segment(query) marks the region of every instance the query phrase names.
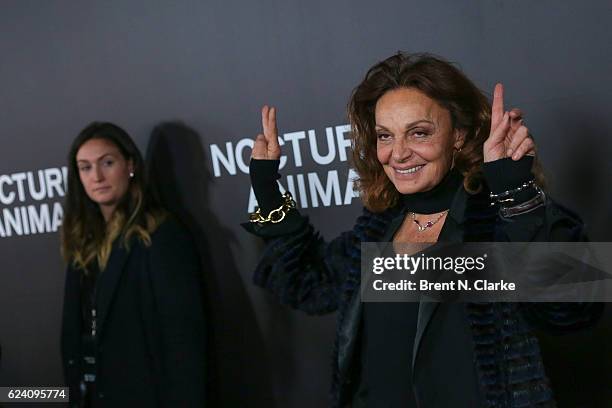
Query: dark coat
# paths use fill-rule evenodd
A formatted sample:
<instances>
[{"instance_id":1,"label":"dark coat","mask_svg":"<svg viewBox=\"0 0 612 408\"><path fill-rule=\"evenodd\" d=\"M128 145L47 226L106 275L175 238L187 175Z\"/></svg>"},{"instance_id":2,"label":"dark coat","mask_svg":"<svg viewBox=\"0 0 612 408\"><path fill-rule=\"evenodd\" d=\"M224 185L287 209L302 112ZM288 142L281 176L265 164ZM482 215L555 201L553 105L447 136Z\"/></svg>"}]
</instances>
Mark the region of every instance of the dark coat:
<instances>
[{"instance_id":1,"label":"dark coat","mask_svg":"<svg viewBox=\"0 0 612 408\"><path fill-rule=\"evenodd\" d=\"M359 289L361 252L360 242L390 241L406 215L400 205L377 215L365 209L353 228L327 244L304 217L302 223L293 219L288 230L282 231L276 226L247 226L248 230L267 239L268 243L255 273L255 282L273 293L281 303L314 315L338 311L338 321L333 360L332 403L333 407L344 407L352 401L359 381L358 372L362 306ZM532 322L547 327L571 330L589 325L601 315L601 304L593 304L591 308L580 304L520 304L506 303L468 304L457 316L464 316L474 355L474 363L484 405L488 407L512 407L555 406L554 399L544 370L537 339L531 331L526 315L534 315L530 309L538 309ZM532 212L509 219L499 218L496 207L489 207L488 192L472 196L461 187L456 193L439 240L453 242L478 241L579 241L585 239L582 222L576 215L548 199L546 205ZM445 365L434 359L420 358L421 351L434 349L440 333L427 330L435 316L441 314L438 302L420 302L413 353L413 373L419 406L441 408L439 396L446 392L438 386L441 378L454 378Z\"/></svg>"},{"instance_id":2,"label":"dark coat","mask_svg":"<svg viewBox=\"0 0 612 408\"><path fill-rule=\"evenodd\" d=\"M100 275L97 292L98 328L96 353L97 371L94 407L203 407L205 402L205 327L200 290L199 259L190 236L176 222L167 220L151 235L152 245L147 247L137 239L132 240L128 251L115 241L106 269ZM79 384L81 379L81 336L80 271L69 266L66 276L61 342L65 381L70 388L71 406L80 400Z\"/></svg>"}]
</instances>

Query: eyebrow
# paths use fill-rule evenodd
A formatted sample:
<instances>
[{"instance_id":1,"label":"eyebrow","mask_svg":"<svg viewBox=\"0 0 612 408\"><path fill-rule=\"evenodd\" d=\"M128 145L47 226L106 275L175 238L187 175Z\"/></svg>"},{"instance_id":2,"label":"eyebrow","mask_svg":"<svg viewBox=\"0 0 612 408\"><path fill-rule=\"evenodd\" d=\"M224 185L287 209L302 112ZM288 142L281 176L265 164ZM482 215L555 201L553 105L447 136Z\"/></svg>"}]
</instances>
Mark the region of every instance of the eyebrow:
<instances>
[{"instance_id":1,"label":"eyebrow","mask_svg":"<svg viewBox=\"0 0 612 408\"><path fill-rule=\"evenodd\" d=\"M114 158L114 154L112 153L106 153L94 160L92 161L98 161L106 157L107 156L113 156ZM91 161L84 159L77 159L77 163L84 162L84 163L88 163Z\"/></svg>"},{"instance_id":2,"label":"eyebrow","mask_svg":"<svg viewBox=\"0 0 612 408\"><path fill-rule=\"evenodd\" d=\"M417 120L410 123L405 126L405 129L409 129L415 126L420 123L424 122L432 125L436 125L431 121L426 119L419 119L421 120ZM376 127L388 131L389 129L382 125L376 124Z\"/></svg>"}]
</instances>

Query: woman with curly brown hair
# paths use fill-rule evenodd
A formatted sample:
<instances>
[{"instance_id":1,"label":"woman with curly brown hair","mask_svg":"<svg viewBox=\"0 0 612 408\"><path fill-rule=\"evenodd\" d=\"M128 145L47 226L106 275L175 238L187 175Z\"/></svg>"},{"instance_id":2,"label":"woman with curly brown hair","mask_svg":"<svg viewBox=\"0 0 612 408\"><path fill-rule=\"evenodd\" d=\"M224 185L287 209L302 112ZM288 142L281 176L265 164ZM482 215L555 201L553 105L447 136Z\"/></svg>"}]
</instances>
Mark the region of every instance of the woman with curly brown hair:
<instances>
[{"instance_id":1,"label":"woman with curly brown hair","mask_svg":"<svg viewBox=\"0 0 612 408\"><path fill-rule=\"evenodd\" d=\"M361 242L386 242L553 241L584 240L581 219L548 198L542 190L544 181L538 164L534 164L535 146L519 109L504 110L502 84L495 86L492 106L478 88L459 69L442 59L431 55L398 53L372 67L351 95L348 112L352 128L353 164L359 176L358 185L365 208L353 228L327 244L297 210L289 196L281 196L277 184L280 149L277 137L275 108L262 109L263 134L256 137L250 168L254 191L260 207L246 229L266 239L267 245L255 274L256 283L273 292L280 302L313 315L338 311L338 326L334 352L332 398L334 407L511 407L554 406L554 398L542 364L538 343L531 331L529 309L513 303L409 303L361 302L360 289ZM570 330L592 323L601 313L598 305L577 310L570 303L551 312L543 306L536 317L545 325Z\"/></svg>"}]
</instances>

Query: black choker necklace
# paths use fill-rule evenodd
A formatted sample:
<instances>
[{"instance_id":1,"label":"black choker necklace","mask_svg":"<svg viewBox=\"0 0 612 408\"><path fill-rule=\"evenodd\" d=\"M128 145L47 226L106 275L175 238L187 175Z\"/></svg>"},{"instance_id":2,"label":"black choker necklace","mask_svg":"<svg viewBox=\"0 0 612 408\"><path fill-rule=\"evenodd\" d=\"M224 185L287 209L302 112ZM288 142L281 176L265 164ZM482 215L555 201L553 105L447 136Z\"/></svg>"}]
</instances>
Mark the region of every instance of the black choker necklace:
<instances>
[{"instance_id":1,"label":"black choker necklace","mask_svg":"<svg viewBox=\"0 0 612 408\"><path fill-rule=\"evenodd\" d=\"M463 182L463 177L460 172L453 168L446 175L439 184L430 190L411 194L401 195L401 202L405 211L421 214L433 214L448 210L457 191Z\"/></svg>"}]
</instances>

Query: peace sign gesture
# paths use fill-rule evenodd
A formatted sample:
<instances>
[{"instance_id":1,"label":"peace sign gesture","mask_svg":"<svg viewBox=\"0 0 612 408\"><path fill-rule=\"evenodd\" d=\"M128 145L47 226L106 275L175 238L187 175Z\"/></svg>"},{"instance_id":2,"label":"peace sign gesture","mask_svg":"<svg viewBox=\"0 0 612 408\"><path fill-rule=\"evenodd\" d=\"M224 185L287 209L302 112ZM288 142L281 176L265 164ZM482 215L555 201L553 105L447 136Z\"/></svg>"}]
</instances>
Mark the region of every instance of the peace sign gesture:
<instances>
[{"instance_id":1,"label":"peace sign gesture","mask_svg":"<svg viewBox=\"0 0 612 408\"><path fill-rule=\"evenodd\" d=\"M483 147L484 162L488 162L493 161L507 157L511 157L515 161L520 159L525 155L535 155L535 144L523 122L522 117L522 112L518 109L512 109L510 112L504 111L503 92L503 85L499 83L495 86L492 106L491 123L491 132Z\"/></svg>"},{"instance_id":2,"label":"peace sign gesture","mask_svg":"<svg viewBox=\"0 0 612 408\"><path fill-rule=\"evenodd\" d=\"M251 157L255 159L272 160L276 160L280 158L281 152L278 140L278 134L276 122L276 108L265 105L262 109L261 115L262 119L263 134L258 134L254 144Z\"/></svg>"}]
</instances>

